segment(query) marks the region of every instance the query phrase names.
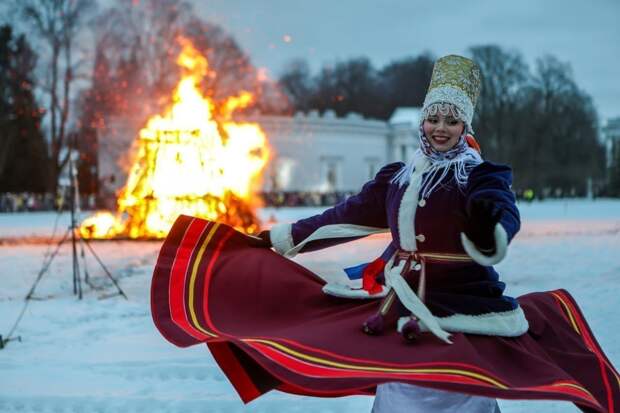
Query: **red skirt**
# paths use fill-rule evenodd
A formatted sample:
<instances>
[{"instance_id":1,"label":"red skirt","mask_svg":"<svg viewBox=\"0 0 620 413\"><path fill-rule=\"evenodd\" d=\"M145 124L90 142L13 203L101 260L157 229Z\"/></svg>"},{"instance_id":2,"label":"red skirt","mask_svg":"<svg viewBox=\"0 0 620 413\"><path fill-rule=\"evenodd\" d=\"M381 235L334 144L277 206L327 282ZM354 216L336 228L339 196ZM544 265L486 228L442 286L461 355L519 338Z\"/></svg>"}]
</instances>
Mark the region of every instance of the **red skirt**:
<instances>
[{"instance_id":1,"label":"red skirt","mask_svg":"<svg viewBox=\"0 0 620 413\"><path fill-rule=\"evenodd\" d=\"M291 393L323 397L374 394L376 384L394 381L445 390L497 398L516 399L550 399L571 401L584 411L616 412L620 396L620 377L598 344L574 299L564 290L528 294L517 298L530 324L528 333L516 339L456 333L452 335L454 345L445 344L430 334L423 334L415 344L405 342L396 331L387 331L379 337L365 335L360 328L365 319L377 311L380 302L343 299L325 295L321 290L324 281L305 268L267 249L251 247L244 235L225 225L181 215L175 223L161 249L153 275L151 297L152 313L155 324L164 337L177 346L184 347L204 342L245 403L273 389Z\"/></svg>"}]
</instances>

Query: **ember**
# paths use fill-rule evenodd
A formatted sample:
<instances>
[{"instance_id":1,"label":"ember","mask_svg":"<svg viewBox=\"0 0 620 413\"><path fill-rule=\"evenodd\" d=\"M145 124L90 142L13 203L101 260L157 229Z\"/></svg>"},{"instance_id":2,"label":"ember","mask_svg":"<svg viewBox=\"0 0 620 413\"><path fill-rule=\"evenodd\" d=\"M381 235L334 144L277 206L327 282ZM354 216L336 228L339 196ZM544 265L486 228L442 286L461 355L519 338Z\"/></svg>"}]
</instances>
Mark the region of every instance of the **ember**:
<instances>
[{"instance_id":1,"label":"ember","mask_svg":"<svg viewBox=\"0 0 620 413\"><path fill-rule=\"evenodd\" d=\"M175 90L173 104L164 114L152 116L139 134L137 157L130 171L126 185L119 194L117 214L101 213L85 220L80 227L81 235L88 238L128 237L133 238L164 238L179 213L223 222L248 233L258 232L259 223L255 214L256 198L252 196L269 155L269 151L265 135L258 125L253 123L235 123L231 117L235 110L246 107L252 102L253 96L246 92L230 97L219 107L209 98L202 95L198 86L208 71L208 61L187 41L183 41L183 50L176 61L183 70L183 75Z\"/></svg>"}]
</instances>

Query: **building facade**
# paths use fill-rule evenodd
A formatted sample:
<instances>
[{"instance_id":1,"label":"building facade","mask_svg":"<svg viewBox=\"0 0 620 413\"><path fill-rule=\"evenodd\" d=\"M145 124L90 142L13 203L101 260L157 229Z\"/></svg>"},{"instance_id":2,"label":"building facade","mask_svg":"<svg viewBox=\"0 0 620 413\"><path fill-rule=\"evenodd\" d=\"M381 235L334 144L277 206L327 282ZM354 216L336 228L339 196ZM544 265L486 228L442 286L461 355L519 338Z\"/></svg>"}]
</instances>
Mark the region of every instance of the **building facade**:
<instances>
[{"instance_id":1,"label":"building facade","mask_svg":"<svg viewBox=\"0 0 620 413\"><path fill-rule=\"evenodd\" d=\"M620 151L620 117L608 119L605 125L602 129L605 143L607 151L606 150L607 160L607 168L610 168L614 157L615 151Z\"/></svg>"},{"instance_id":2,"label":"building facade","mask_svg":"<svg viewBox=\"0 0 620 413\"><path fill-rule=\"evenodd\" d=\"M282 116L254 116L244 120L258 123L265 132L272 150L272 158L264 175L263 191L268 192L351 192L359 190L364 183L373 178L383 165L396 161L407 161L418 147L418 124L419 108L400 108L389 121L366 119L357 114L350 114L346 117L339 118L330 110L321 115L314 110L307 114L299 113L292 117Z\"/></svg>"}]
</instances>

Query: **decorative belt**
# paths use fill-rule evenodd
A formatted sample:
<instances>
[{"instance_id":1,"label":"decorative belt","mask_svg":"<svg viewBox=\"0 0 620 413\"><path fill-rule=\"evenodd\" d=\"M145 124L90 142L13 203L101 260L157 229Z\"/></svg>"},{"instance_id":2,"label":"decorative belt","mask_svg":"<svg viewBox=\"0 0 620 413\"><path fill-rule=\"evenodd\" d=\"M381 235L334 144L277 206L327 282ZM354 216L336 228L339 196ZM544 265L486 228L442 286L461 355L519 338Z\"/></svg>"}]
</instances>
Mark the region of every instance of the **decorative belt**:
<instances>
[{"instance_id":1,"label":"decorative belt","mask_svg":"<svg viewBox=\"0 0 620 413\"><path fill-rule=\"evenodd\" d=\"M421 301L424 301L426 284L426 263L444 263L467 262L473 262L473 259L469 256L465 254L455 254L443 253L408 251L400 249L395 252L393 266L398 266L402 260L407 260L406 261L401 274L404 278L412 269L420 272L420 275L417 294Z\"/></svg>"},{"instance_id":2,"label":"decorative belt","mask_svg":"<svg viewBox=\"0 0 620 413\"><path fill-rule=\"evenodd\" d=\"M426 285L426 262L473 262L469 256L461 254L426 253L414 251L397 250L384 272L387 284L390 288L380 307L379 312L368 319L363 326L366 334L380 334L383 329L385 317L393 306L396 296L401 302L411 312L410 321L402 328L410 331L402 331L405 338L412 340L416 338L420 331L419 323L423 323L425 327L443 341L451 343L449 339L450 334L442 329L433 315L424 304ZM420 271L417 296L412 290L404 278L412 269ZM402 266L399 274L394 272L394 268Z\"/></svg>"}]
</instances>

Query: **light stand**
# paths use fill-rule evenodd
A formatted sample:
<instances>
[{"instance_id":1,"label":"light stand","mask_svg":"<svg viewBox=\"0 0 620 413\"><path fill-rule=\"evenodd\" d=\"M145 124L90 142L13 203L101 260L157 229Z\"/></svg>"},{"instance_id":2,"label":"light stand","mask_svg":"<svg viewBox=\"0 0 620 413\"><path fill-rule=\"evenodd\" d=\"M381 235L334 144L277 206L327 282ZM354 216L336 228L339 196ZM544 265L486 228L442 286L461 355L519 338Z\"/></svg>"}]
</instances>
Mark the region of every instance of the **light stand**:
<instances>
[{"instance_id":1,"label":"light stand","mask_svg":"<svg viewBox=\"0 0 620 413\"><path fill-rule=\"evenodd\" d=\"M82 289L79 265L77 250L77 238L76 233L78 230L76 212L80 209L79 200L79 195L77 177L77 173L73 157L73 151L70 151L69 159L70 183L70 215L71 223L69 229L71 235L72 257L73 287L73 292L81 301L82 297Z\"/></svg>"},{"instance_id":2,"label":"light stand","mask_svg":"<svg viewBox=\"0 0 620 413\"><path fill-rule=\"evenodd\" d=\"M77 222L78 215L81 211L77 170L72 152L69 158L70 184L71 206L71 224L68 230L71 232L74 293L82 300L82 280L77 249L78 241L80 246L80 253L84 268L84 280L91 288L96 289L91 283L86 264L84 245L86 246L98 263L106 275L112 282L116 288L117 294L107 295L104 298L120 295L127 299L128 298L116 280L93 249L88 239L83 238L79 231L79 226Z\"/></svg>"}]
</instances>

